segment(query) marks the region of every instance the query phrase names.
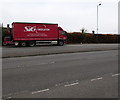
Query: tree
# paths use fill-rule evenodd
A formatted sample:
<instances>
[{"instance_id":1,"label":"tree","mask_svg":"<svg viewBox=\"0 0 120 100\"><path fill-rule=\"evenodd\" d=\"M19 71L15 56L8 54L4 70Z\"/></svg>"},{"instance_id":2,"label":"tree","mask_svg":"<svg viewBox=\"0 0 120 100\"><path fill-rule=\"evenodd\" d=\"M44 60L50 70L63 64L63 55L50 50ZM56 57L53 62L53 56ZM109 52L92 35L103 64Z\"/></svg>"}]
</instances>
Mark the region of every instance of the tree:
<instances>
[{"instance_id":1,"label":"tree","mask_svg":"<svg viewBox=\"0 0 120 100\"><path fill-rule=\"evenodd\" d=\"M88 32L86 28L85 30L84 26L80 31L83 33L87 33Z\"/></svg>"}]
</instances>

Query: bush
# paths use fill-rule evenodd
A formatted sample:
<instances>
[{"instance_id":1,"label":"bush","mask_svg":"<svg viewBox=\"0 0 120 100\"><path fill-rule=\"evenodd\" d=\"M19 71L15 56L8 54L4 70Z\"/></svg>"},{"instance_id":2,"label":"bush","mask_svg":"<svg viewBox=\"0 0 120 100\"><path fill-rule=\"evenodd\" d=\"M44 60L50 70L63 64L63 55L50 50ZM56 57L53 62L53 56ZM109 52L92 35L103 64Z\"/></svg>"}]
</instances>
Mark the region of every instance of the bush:
<instances>
[{"instance_id":1,"label":"bush","mask_svg":"<svg viewBox=\"0 0 120 100\"><path fill-rule=\"evenodd\" d=\"M119 40L118 42L120 35L105 34L98 34L84 33L74 32L72 33L68 33L68 43L119 43Z\"/></svg>"}]
</instances>

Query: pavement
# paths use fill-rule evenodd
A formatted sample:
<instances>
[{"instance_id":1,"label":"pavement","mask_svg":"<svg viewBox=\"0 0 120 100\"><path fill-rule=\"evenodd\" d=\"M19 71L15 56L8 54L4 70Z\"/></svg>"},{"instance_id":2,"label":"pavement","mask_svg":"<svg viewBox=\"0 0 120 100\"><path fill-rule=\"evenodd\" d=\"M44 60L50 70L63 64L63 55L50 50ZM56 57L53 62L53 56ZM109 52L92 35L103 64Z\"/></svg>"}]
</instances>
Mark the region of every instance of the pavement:
<instances>
[{"instance_id":1,"label":"pavement","mask_svg":"<svg viewBox=\"0 0 120 100\"><path fill-rule=\"evenodd\" d=\"M82 52L100 51L114 50L118 50L118 44L74 44L72 45L56 46L43 46L27 47L14 47L12 46L2 47L2 58L6 58L19 57L34 56L46 55L57 54L71 53Z\"/></svg>"}]
</instances>

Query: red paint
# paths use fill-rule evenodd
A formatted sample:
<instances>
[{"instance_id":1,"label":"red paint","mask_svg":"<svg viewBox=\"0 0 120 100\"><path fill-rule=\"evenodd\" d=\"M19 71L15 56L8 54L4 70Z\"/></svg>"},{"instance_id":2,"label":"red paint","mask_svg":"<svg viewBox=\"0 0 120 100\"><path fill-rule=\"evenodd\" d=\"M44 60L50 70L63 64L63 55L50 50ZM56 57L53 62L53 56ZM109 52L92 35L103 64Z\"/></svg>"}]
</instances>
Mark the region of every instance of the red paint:
<instances>
[{"instance_id":1,"label":"red paint","mask_svg":"<svg viewBox=\"0 0 120 100\"><path fill-rule=\"evenodd\" d=\"M14 43L16 41L29 41L27 42L35 40L33 41L35 41L39 40L37 41L44 40L48 41L52 40L57 41L60 39L65 40L68 38L66 36L62 34L64 31L61 27L58 27L58 24L41 23L25 23L19 22L16 22L12 23L12 29L13 39Z\"/></svg>"},{"instance_id":2,"label":"red paint","mask_svg":"<svg viewBox=\"0 0 120 100\"><path fill-rule=\"evenodd\" d=\"M33 23L13 23L13 25L14 29L13 27L14 40L57 40L58 38L58 25L56 24L47 24Z\"/></svg>"}]
</instances>

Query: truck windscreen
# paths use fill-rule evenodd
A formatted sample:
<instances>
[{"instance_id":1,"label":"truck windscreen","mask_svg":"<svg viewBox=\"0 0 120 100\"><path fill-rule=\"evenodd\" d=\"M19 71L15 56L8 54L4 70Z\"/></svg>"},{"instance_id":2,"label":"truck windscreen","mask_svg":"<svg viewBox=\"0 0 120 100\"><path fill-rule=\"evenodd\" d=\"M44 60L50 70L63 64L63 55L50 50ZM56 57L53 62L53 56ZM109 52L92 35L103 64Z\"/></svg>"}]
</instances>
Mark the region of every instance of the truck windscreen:
<instances>
[{"instance_id":1,"label":"truck windscreen","mask_svg":"<svg viewBox=\"0 0 120 100\"><path fill-rule=\"evenodd\" d=\"M68 34L66 33L68 32L64 31L63 30L62 35L66 35L65 36Z\"/></svg>"}]
</instances>

